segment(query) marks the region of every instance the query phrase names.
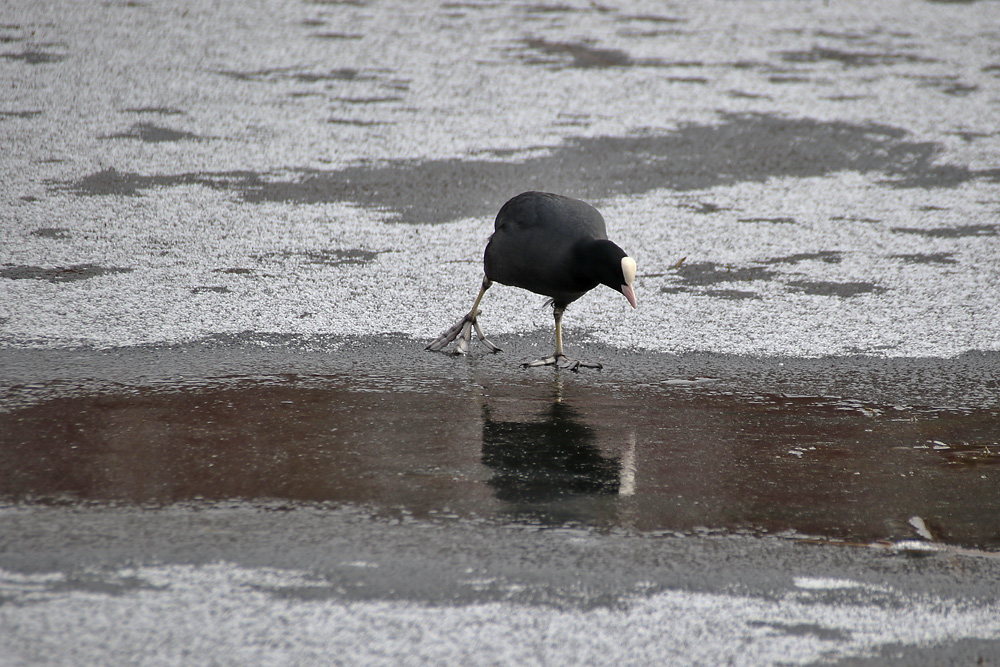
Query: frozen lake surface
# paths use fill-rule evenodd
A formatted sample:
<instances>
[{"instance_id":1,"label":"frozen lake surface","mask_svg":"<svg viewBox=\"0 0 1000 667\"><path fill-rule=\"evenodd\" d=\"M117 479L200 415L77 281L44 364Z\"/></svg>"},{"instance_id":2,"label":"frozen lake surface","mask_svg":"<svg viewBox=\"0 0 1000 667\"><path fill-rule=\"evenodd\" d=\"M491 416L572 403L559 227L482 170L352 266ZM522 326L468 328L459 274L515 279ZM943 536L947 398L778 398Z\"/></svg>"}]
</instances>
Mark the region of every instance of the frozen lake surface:
<instances>
[{"instance_id":1,"label":"frozen lake surface","mask_svg":"<svg viewBox=\"0 0 1000 667\"><path fill-rule=\"evenodd\" d=\"M943 356L998 348L1000 264L997 9L992 3L765 4L535 5L269 2L163 6L68 3L50 12L16 2L5 17L3 138L0 335L7 345L120 345L186 341L224 332L366 335L393 332L427 340L468 308L481 276L481 252L500 204L525 189L554 191L590 201L604 211L612 237L639 261L638 312L602 289L570 308L566 326L615 346L663 352L708 351L741 354ZM539 297L499 288L484 303L484 324L493 334L533 331L550 323Z\"/></svg>"},{"instance_id":2,"label":"frozen lake surface","mask_svg":"<svg viewBox=\"0 0 1000 667\"><path fill-rule=\"evenodd\" d=\"M0 17L0 624L1 664L153 663L158 664L651 664L946 664L1000 661L997 464L1000 460L1000 4L993 2L424 3L307 1L43 3L13 0ZM604 362L604 371L576 374L519 366L552 350L552 318L541 297L498 285L484 299L482 327L505 351L455 359L422 348L470 307L482 277L482 252L501 204L531 188L578 197L602 210L612 238L638 260L638 310L602 287L570 306L565 319L567 351Z\"/></svg>"}]
</instances>

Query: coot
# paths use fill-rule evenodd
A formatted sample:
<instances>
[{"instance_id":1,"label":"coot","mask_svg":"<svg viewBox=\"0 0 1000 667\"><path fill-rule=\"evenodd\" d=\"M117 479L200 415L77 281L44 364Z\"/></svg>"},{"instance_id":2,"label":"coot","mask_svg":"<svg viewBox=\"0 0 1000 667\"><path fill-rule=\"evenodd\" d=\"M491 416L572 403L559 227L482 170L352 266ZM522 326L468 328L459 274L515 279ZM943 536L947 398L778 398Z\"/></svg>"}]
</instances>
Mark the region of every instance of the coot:
<instances>
[{"instance_id":1,"label":"coot","mask_svg":"<svg viewBox=\"0 0 1000 667\"><path fill-rule=\"evenodd\" d=\"M554 310L556 347L551 356L530 362L524 366L552 365L572 370L582 367L601 368L599 363L570 359L563 352L561 328L562 315L568 305L601 283L623 294L633 308L637 306L633 286L637 263L618 246L608 239L604 219L597 210L585 202L555 194L531 191L516 196L503 205L496 218L495 229L485 249L484 260L485 277L478 295L470 312L428 346L427 350L440 351L457 338L454 354L463 354L468 350L473 328L481 342L494 352L501 350L485 337L478 323L479 305L486 291L494 282L517 287L550 297Z\"/></svg>"}]
</instances>

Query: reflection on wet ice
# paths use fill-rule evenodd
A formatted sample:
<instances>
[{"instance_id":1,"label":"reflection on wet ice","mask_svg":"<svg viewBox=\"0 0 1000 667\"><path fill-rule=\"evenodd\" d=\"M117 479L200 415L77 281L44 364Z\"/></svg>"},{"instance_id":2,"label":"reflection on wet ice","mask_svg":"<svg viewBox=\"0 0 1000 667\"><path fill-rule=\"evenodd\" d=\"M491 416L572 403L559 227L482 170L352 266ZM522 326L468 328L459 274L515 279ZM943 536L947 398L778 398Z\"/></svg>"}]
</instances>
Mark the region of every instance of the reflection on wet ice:
<instances>
[{"instance_id":1,"label":"reflection on wet ice","mask_svg":"<svg viewBox=\"0 0 1000 667\"><path fill-rule=\"evenodd\" d=\"M486 380L416 389L398 380L328 377L226 382L167 390L147 389L82 392L0 411L0 502L126 502L146 504L229 500L348 503L402 511L416 517L455 516L661 531L734 530L774 533L786 531L858 541L934 537L937 543L996 546L998 436L996 408L957 410L874 405L833 397L725 393L710 386L622 389L613 383L528 379L517 382Z\"/></svg>"},{"instance_id":2,"label":"reflection on wet ice","mask_svg":"<svg viewBox=\"0 0 1000 667\"><path fill-rule=\"evenodd\" d=\"M604 456L598 447L595 430L582 422L576 409L556 398L542 414L522 420L505 420L496 418L488 404L483 407L483 463L494 472L488 482L499 500L521 502L544 502L571 494L616 494L620 492L622 464L619 458Z\"/></svg>"},{"instance_id":3,"label":"reflection on wet ice","mask_svg":"<svg viewBox=\"0 0 1000 667\"><path fill-rule=\"evenodd\" d=\"M634 429L628 430L624 444L603 442L608 437L586 423L581 411L566 400L563 379L558 375L554 380L551 397L543 401L527 402L534 409L541 403L544 407L532 410L509 409L502 415L503 407L492 406L487 398L482 407L482 463L493 472L487 483L494 491L497 500L518 503L542 503L576 495L633 496L636 488L636 437ZM621 447L621 455L608 454Z\"/></svg>"},{"instance_id":4,"label":"reflection on wet ice","mask_svg":"<svg viewBox=\"0 0 1000 667\"><path fill-rule=\"evenodd\" d=\"M634 496L636 488L636 436L634 430L628 433L626 441L626 446L621 459L621 467L619 491L619 496Z\"/></svg>"}]
</instances>

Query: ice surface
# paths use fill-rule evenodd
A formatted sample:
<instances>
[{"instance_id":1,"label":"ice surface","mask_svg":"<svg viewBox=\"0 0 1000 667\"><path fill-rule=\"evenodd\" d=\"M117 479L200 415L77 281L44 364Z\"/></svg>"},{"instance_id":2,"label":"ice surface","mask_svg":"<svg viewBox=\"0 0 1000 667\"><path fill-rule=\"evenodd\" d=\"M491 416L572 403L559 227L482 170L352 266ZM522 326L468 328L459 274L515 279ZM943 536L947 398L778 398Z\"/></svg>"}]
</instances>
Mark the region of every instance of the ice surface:
<instances>
[{"instance_id":1,"label":"ice surface","mask_svg":"<svg viewBox=\"0 0 1000 667\"><path fill-rule=\"evenodd\" d=\"M772 598L677 591L644 594L640 589L625 607L572 610L498 602L455 607L391 601L365 602L339 600L335 584L305 572L220 564L204 566L154 566L61 575L0 572L0 588L7 602L0 607L0 636L7 664L143 663L148 664L315 664L333 661L345 664L680 664L801 664L872 655L882 646L897 644L920 646L978 638L995 638L1000 632L1000 610L996 605L966 606L956 600L910 597L880 589L871 591L853 582L802 578L795 581L801 590ZM826 599L829 590L861 590L845 605Z\"/></svg>"},{"instance_id":2,"label":"ice surface","mask_svg":"<svg viewBox=\"0 0 1000 667\"><path fill-rule=\"evenodd\" d=\"M572 306L565 317L569 340L581 332L625 349L803 356L839 355L942 356L1000 348L1000 220L997 56L994 3L863 3L831 6L781 2L662 4L636 2L602 12L583 2L545 13L524 5L466 5L429 10L406 4L274 2L158 5L14 2L5 11L3 72L7 87L0 115L0 180L0 343L7 346L126 345L180 341L233 332L364 335L397 332L427 341L467 310L481 279L481 254L499 205L522 189L555 189L593 201L602 209L613 237L639 261L638 310L602 287ZM541 297L498 286L484 300L482 324L490 336L552 327ZM84 264L104 271L85 279L54 282L37 276ZM713 266L708 284L689 271Z\"/></svg>"}]
</instances>

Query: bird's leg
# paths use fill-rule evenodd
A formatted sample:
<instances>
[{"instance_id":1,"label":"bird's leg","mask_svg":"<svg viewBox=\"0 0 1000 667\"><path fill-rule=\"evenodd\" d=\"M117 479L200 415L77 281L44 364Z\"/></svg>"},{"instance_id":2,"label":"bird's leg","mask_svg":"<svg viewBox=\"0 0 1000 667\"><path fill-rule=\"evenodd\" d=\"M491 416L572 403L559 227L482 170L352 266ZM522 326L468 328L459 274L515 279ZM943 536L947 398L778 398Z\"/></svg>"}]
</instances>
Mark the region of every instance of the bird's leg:
<instances>
[{"instance_id":1,"label":"bird's leg","mask_svg":"<svg viewBox=\"0 0 1000 667\"><path fill-rule=\"evenodd\" d=\"M556 349L553 355L523 364L526 367L535 367L551 365L561 368L578 372L581 367L601 369L602 365L599 363L567 358L563 352L561 322L565 306L554 305L554 310Z\"/></svg>"},{"instance_id":2,"label":"bird's leg","mask_svg":"<svg viewBox=\"0 0 1000 667\"><path fill-rule=\"evenodd\" d=\"M479 340L493 352L500 352L500 348L486 338L477 320L480 313L479 305L487 289L492 285L492 281L484 277L481 288L472 308L466 315L427 346L426 350L441 351L450 343L458 339L455 349L453 354L463 354L467 352L471 341L472 331L474 330Z\"/></svg>"}]
</instances>

